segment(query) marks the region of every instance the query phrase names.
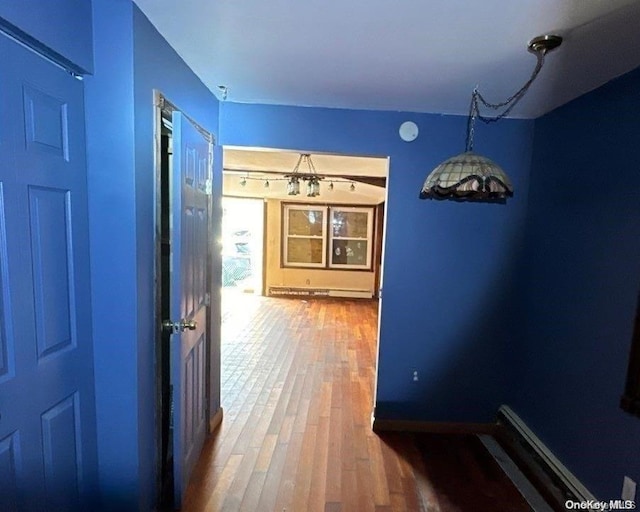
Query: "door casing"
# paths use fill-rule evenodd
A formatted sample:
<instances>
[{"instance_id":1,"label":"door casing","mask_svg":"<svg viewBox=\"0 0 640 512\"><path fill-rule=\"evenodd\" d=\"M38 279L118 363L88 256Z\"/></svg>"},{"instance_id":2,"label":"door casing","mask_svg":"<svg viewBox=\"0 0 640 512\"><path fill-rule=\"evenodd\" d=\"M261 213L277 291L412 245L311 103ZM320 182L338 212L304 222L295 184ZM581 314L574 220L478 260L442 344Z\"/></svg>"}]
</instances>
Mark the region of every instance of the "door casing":
<instances>
[{"instance_id":1,"label":"door casing","mask_svg":"<svg viewBox=\"0 0 640 512\"><path fill-rule=\"evenodd\" d=\"M172 463L166 458L171 452L172 439L170 423L172 419L171 408L170 378L171 336L162 329L162 322L170 317L170 305L166 298L172 291L170 287L170 276L167 268L168 262L162 251L171 250L165 245L174 243L170 236L167 216L171 209L169 189L171 180L170 172L175 172L171 164L171 155L163 145L163 131L167 132L172 113L180 110L157 89L154 93L154 135L156 215L155 230L155 289L156 397L156 470L157 500L160 506L171 507L174 500ZM213 335L210 321L206 333L205 374L205 412L208 425L211 420L211 412L209 408L211 388L211 369L210 364ZM213 257L212 244L208 243L206 291L212 298L211 279ZM213 135L183 113L208 142L211 148L215 141ZM213 209L212 195L209 195L209 217L211 220Z\"/></svg>"}]
</instances>

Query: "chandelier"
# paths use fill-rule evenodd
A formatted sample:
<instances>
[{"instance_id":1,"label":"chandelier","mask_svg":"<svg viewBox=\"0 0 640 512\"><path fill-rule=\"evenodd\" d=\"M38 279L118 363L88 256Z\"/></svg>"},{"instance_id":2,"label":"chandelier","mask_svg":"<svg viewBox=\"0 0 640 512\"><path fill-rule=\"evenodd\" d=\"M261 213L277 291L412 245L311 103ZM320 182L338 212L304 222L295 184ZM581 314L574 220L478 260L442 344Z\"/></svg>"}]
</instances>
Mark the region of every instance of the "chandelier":
<instances>
[{"instance_id":1,"label":"chandelier","mask_svg":"<svg viewBox=\"0 0 640 512\"><path fill-rule=\"evenodd\" d=\"M306 153L300 155L296 164L290 174L285 175L285 178L288 178L287 189L287 195L300 195L300 181L306 182L306 197L316 197L320 195L320 180L323 178L317 174L315 167L311 158L310 154ZM300 166L304 163L306 166L306 172L300 172Z\"/></svg>"},{"instance_id":2,"label":"chandelier","mask_svg":"<svg viewBox=\"0 0 640 512\"><path fill-rule=\"evenodd\" d=\"M529 79L519 90L506 100L500 103L489 103L480 93L477 87L473 89L467 122L465 151L441 163L428 175L420 193L420 199L447 199L459 201L494 202L504 203L508 197L513 197L513 187L508 177L501 167L488 158L474 153L474 132L475 124L478 119L487 124L498 121L508 115L516 104L522 99L542 69L546 53L558 47L562 42L562 37L555 35L543 35L530 40L527 49L537 57L537 63ZM494 116L481 115L480 105L494 111L503 110Z\"/></svg>"}]
</instances>

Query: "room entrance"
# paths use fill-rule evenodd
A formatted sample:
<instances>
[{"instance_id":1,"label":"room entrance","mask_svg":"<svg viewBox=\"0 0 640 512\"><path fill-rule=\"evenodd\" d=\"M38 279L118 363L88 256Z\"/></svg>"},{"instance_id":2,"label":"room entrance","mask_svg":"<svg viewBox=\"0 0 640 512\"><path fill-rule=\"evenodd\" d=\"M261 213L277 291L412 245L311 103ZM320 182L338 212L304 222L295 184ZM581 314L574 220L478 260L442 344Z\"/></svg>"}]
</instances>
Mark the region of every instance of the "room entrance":
<instances>
[{"instance_id":1,"label":"room entrance","mask_svg":"<svg viewBox=\"0 0 640 512\"><path fill-rule=\"evenodd\" d=\"M224 197L222 201L223 212L222 223L222 284L225 294L236 292L264 295L264 252L263 248L265 203L262 199Z\"/></svg>"},{"instance_id":2,"label":"room entrance","mask_svg":"<svg viewBox=\"0 0 640 512\"><path fill-rule=\"evenodd\" d=\"M208 430L209 360L211 349L211 273L212 257L210 243L212 205L211 200L212 136L157 92L156 97L157 198L156 253L156 416L159 500L162 507L179 507L193 467L199 456Z\"/></svg>"}]
</instances>

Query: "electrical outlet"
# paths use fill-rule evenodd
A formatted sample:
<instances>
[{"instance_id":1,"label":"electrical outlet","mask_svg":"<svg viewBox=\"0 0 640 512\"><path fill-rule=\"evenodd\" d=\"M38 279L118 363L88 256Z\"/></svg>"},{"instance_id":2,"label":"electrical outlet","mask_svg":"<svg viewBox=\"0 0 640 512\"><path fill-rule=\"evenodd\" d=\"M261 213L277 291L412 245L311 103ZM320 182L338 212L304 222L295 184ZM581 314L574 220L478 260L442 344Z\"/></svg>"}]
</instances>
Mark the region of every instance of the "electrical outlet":
<instances>
[{"instance_id":1,"label":"electrical outlet","mask_svg":"<svg viewBox=\"0 0 640 512\"><path fill-rule=\"evenodd\" d=\"M413 380L414 382L418 382L419 380L418 371L413 371Z\"/></svg>"},{"instance_id":2,"label":"electrical outlet","mask_svg":"<svg viewBox=\"0 0 640 512\"><path fill-rule=\"evenodd\" d=\"M636 493L636 482L627 476L625 476L623 480L622 495L622 500L626 500L635 501Z\"/></svg>"}]
</instances>

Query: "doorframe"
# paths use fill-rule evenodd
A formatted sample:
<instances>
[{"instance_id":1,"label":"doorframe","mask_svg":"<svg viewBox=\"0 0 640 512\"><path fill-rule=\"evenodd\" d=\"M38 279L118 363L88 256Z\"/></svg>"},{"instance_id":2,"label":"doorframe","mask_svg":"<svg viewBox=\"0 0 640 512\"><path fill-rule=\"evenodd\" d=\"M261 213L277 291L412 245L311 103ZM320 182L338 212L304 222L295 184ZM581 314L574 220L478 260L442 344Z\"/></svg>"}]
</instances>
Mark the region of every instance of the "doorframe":
<instances>
[{"instance_id":1,"label":"doorframe","mask_svg":"<svg viewBox=\"0 0 640 512\"><path fill-rule=\"evenodd\" d=\"M167 498L173 496L173 481L167 483L170 493L167 497L163 474L164 466L162 441L164 430L169 428L163 417L164 408L172 409L171 394L167 404L163 399L163 386L170 381L171 375L170 368L167 375L163 375L163 364L166 358L171 359L170 347L164 352L162 323L163 319L162 303L163 291L169 284L170 278L164 283L162 277L162 196L162 135L163 115L170 117L174 111L180 112L191 123L207 142L210 173L208 188L212 187L213 175L213 147L215 143L215 136L208 131L169 100L158 89L153 90L154 119L154 192L155 196L154 249L154 309L155 331L154 341L155 349L155 410L156 460L156 501L159 506L173 506L173 503L166 503ZM206 313L209 320L206 335L205 368L205 412L207 425L210 425L212 420L210 402L211 390L211 352L214 339L211 321L212 279L215 256L213 252L213 242L209 240L207 253L206 292L210 298ZM212 237L213 215L213 194L208 192L208 234ZM172 421L173 412L170 412L170 421ZM170 200L166 208L171 208ZM170 187L170 178L166 185ZM172 447L172 438L168 442ZM208 428L207 435L212 431Z\"/></svg>"},{"instance_id":2,"label":"doorframe","mask_svg":"<svg viewBox=\"0 0 640 512\"><path fill-rule=\"evenodd\" d=\"M387 164L385 200L382 204L382 209L380 223L382 234L379 247L380 251L379 258L380 263L377 268L376 277L376 295L378 302L378 309L376 346L374 387L372 397L373 401L371 405L371 423L372 429L376 414L376 405L378 401L380 347L382 324L382 319L384 276L387 229L389 190L389 185L391 169L391 155L386 156Z\"/></svg>"},{"instance_id":3,"label":"doorframe","mask_svg":"<svg viewBox=\"0 0 640 512\"><path fill-rule=\"evenodd\" d=\"M386 264L385 251L387 240L387 234L389 195L389 185L391 169L391 154L344 153L339 150L329 151L313 151L312 154L319 154L336 155L348 157L368 157L386 160L386 173L385 196L384 202L376 208L376 226L380 226L382 230L382 236L374 238L374 242L379 253L377 257L380 265L374 265L374 289L373 298L378 300L377 327L374 386L371 407L371 424L373 424L378 397L380 346L382 323L382 305L384 281L384 269ZM308 148L287 148L265 145L257 148L269 152L292 152L296 153L309 152ZM268 205L265 201L265 215L264 258L263 262L266 266L267 242L267 227ZM228 144L222 146L222 149L257 149L253 146ZM267 268L263 272L264 284L263 296L268 297L266 282ZM230 195L225 197L243 197ZM224 187L222 191L224 196Z\"/></svg>"}]
</instances>

